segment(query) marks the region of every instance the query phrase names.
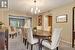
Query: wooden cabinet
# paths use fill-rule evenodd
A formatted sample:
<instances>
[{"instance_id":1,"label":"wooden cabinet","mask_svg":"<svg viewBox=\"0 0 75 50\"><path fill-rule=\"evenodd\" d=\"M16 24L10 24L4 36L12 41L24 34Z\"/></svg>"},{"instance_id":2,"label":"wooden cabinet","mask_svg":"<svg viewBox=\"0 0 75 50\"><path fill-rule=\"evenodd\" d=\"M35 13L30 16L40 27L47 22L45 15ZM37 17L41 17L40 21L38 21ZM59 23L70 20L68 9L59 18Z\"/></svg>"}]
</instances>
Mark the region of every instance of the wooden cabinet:
<instances>
[{"instance_id":1,"label":"wooden cabinet","mask_svg":"<svg viewBox=\"0 0 75 50\"><path fill-rule=\"evenodd\" d=\"M4 43L5 45L5 41L4 38L5 40L4 33L4 32L0 32L0 50L4 50L5 46Z\"/></svg>"},{"instance_id":2,"label":"wooden cabinet","mask_svg":"<svg viewBox=\"0 0 75 50\"><path fill-rule=\"evenodd\" d=\"M6 50L8 50L8 29L5 29L5 42Z\"/></svg>"},{"instance_id":3,"label":"wooden cabinet","mask_svg":"<svg viewBox=\"0 0 75 50\"><path fill-rule=\"evenodd\" d=\"M1 30L0 28L0 50L5 50L6 47L6 50L8 50L8 30Z\"/></svg>"}]
</instances>

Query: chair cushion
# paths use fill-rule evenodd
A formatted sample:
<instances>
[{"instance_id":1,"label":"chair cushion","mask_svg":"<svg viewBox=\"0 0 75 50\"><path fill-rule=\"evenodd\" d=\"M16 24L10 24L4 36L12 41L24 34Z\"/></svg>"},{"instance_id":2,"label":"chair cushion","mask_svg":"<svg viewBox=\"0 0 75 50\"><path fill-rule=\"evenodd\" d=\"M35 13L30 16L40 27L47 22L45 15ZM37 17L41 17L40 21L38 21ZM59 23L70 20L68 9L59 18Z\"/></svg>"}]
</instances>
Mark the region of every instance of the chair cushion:
<instances>
[{"instance_id":1,"label":"chair cushion","mask_svg":"<svg viewBox=\"0 0 75 50\"><path fill-rule=\"evenodd\" d=\"M48 48L51 48L51 42L47 40L43 40L42 43L42 45Z\"/></svg>"},{"instance_id":2,"label":"chair cushion","mask_svg":"<svg viewBox=\"0 0 75 50\"><path fill-rule=\"evenodd\" d=\"M37 38L33 38L33 42L30 44L33 44L38 43L38 39Z\"/></svg>"}]
</instances>

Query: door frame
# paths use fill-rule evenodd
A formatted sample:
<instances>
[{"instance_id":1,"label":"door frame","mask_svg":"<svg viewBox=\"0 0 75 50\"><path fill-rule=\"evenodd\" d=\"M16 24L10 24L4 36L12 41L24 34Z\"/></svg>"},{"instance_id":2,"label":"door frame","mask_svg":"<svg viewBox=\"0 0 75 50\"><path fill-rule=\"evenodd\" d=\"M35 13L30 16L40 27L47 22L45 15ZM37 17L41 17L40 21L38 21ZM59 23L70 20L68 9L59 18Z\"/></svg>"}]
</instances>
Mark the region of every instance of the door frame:
<instances>
[{"instance_id":1,"label":"door frame","mask_svg":"<svg viewBox=\"0 0 75 50\"><path fill-rule=\"evenodd\" d=\"M74 13L75 9L75 7L73 7L72 12L72 46L74 49L74 41L75 37L74 39L75 34L74 29L74 19L75 13L74 15L75 11Z\"/></svg>"}]
</instances>

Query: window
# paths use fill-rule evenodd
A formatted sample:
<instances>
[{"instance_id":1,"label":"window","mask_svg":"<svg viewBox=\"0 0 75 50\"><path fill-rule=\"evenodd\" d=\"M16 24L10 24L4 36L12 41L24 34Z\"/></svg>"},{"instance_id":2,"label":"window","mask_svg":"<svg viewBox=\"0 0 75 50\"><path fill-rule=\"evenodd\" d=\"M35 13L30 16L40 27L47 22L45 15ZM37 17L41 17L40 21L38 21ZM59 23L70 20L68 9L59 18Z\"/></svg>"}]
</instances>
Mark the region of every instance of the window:
<instances>
[{"instance_id":1,"label":"window","mask_svg":"<svg viewBox=\"0 0 75 50\"><path fill-rule=\"evenodd\" d=\"M15 27L19 28L24 26L25 22L25 19L21 17L10 17L9 20L9 25Z\"/></svg>"}]
</instances>

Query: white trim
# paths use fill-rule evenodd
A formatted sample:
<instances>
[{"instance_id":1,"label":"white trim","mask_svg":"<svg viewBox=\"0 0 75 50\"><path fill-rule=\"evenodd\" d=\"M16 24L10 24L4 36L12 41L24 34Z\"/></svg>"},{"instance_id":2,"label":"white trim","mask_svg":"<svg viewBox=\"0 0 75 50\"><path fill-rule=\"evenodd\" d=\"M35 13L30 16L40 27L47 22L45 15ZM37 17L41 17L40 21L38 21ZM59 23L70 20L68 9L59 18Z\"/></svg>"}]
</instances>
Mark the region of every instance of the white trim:
<instances>
[{"instance_id":1,"label":"white trim","mask_svg":"<svg viewBox=\"0 0 75 50\"><path fill-rule=\"evenodd\" d=\"M72 45L72 43L64 40L61 40L61 45L64 44L64 46L71 47Z\"/></svg>"},{"instance_id":2,"label":"white trim","mask_svg":"<svg viewBox=\"0 0 75 50\"><path fill-rule=\"evenodd\" d=\"M16 17L18 16L9 16L9 18L13 18L20 19L25 19L25 17L21 16Z\"/></svg>"}]
</instances>

